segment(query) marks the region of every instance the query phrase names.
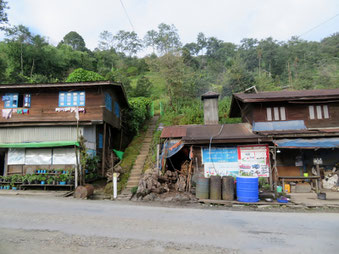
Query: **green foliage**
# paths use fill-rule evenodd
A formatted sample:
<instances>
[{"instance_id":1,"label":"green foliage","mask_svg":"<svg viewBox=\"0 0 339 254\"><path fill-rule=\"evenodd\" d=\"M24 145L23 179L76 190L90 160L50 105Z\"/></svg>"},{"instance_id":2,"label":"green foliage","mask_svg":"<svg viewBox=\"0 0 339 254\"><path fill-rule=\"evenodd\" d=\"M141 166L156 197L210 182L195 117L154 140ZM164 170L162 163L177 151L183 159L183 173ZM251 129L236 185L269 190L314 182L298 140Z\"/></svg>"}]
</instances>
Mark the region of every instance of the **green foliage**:
<instances>
[{"instance_id":1,"label":"green foliage","mask_svg":"<svg viewBox=\"0 0 339 254\"><path fill-rule=\"evenodd\" d=\"M84 51L86 50L85 43L85 42L81 35L74 31L71 31L63 37L63 39L60 43L60 44L64 44L72 47L73 50Z\"/></svg>"},{"instance_id":2,"label":"green foliage","mask_svg":"<svg viewBox=\"0 0 339 254\"><path fill-rule=\"evenodd\" d=\"M95 81L100 81L105 80L105 78L98 74L92 71L85 70L81 68L79 68L70 73L67 79L66 78L66 82L78 82Z\"/></svg>"},{"instance_id":3,"label":"green foliage","mask_svg":"<svg viewBox=\"0 0 339 254\"><path fill-rule=\"evenodd\" d=\"M0 31L5 29L1 26L1 24L6 23L8 22L8 18L7 16L6 9L8 9L7 2L3 0L0 0Z\"/></svg>"},{"instance_id":4,"label":"green foliage","mask_svg":"<svg viewBox=\"0 0 339 254\"><path fill-rule=\"evenodd\" d=\"M135 97L137 98L133 98L129 99L129 103L131 108L131 110L125 111L123 114L123 124L130 133L138 133L147 118L149 118L150 112L149 114L150 106L152 101L150 99L143 97Z\"/></svg>"},{"instance_id":5,"label":"green foliage","mask_svg":"<svg viewBox=\"0 0 339 254\"><path fill-rule=\"evenodd\" d=\"M136 97L149 97L151 94L152 84L148 78L144 76L143 76L138 79L138 80L135 88L133 92L133 96Z\"/></svg>"}]
</instances>

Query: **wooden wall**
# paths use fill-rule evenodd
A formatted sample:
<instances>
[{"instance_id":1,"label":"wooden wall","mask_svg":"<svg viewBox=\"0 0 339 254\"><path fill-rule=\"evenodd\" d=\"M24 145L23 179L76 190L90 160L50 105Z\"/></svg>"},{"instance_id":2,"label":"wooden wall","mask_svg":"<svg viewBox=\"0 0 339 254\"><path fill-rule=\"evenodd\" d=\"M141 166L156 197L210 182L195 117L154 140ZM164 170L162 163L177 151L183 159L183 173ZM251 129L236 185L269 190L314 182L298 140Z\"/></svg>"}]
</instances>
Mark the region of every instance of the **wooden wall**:
<instances>
[{"instance_id":1,"label":"wooden wall","mask_svg":"<svg viewBox=\"0 0 339 254\"><path fill-rule=\"evenodd\" d=\"M316 103L312 104L305 104L283 103L255 103L253 111L253 122L267 122L266 109L268 107L285 107L286 115L286 120L304 120L307 128L311 128L334 127L339 127L339 103L317 104ZM309 117L309 112L308 105L328 105L330 119L319 119L321 120L315 119L311 120Z\"/></svg>"},{"instance_id":2,"label":"wooden wall","mask_svg":"<svg viewBox=\"0 0 339 254\"><path fill-rule=\"evenodd\" d=\"M59 91L68 91L66 90L50 90L38 91L32 89L24 92L31 94L31 105L29 109L29 114L21 114L13 113L11 119L0 118L0 123L29 122L74 122L76 121L74 112L56 112L55 108L59 108L58 102L59 98ZM85 90L86 93L85 98L85 104L86 114L79 113L80 121L103 121L103 110L104 104L103 95L99 89L86 89L79 88L79 92ZM0 98L0 110L4 109L4 103ZM0 94L1 99L4 93Z\"/></svg>"}]
</instances>

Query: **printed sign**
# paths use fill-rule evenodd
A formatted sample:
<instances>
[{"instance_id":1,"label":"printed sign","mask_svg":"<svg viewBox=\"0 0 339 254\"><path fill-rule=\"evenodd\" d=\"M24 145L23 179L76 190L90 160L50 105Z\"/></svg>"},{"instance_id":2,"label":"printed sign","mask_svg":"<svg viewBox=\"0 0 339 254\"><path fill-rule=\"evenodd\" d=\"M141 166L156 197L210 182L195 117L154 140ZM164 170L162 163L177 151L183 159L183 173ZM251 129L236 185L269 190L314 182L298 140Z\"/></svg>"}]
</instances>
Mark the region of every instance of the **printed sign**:
<instances>
[{"instance_id":1,"label":"printed sign","mask_svg":"<svg viewBox=\"0 0 339 254\"><path fill-rule=\"evenodd\" d=\"M206 178L212 175L218 175L222 176L233 175L238 175L239 168L238 165L238 151L236 147L210 147L212 148L206 147L202 149L202 158L204 166L204 174Z\"/></svg>"},{"instance_id":2,"label":"printed sign","mask_svg":"<svg viewBox=\"0 0 339 254\"><path fill-rule=\"evenodd\" d=\"M238 146L239 154L239 172L240 174L244 173L250 175L262 177L269 177L269 156L268 147L266 146Z\"/></svg>"}]
</instances>

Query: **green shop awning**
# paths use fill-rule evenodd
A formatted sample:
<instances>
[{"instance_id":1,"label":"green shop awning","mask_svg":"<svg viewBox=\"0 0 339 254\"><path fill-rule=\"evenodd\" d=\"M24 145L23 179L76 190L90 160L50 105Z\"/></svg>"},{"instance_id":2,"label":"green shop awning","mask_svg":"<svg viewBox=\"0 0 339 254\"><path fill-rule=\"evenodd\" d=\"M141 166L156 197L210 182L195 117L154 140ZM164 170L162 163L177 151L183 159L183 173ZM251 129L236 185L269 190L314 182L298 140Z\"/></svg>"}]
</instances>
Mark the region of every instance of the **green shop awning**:
<instances>
[{"instance_id":1,"label":"green shop awning","mask_svg":"<svg viewBox=\"0 0 339 254\"><path fill-rule=\"evenodd\" d=\"M35 148L54 147L75 146L79 146L79 142L73 141L55 141L53 142L38 142L20 143L0 143L0 148Z\"/></svg>"}]
</instances>

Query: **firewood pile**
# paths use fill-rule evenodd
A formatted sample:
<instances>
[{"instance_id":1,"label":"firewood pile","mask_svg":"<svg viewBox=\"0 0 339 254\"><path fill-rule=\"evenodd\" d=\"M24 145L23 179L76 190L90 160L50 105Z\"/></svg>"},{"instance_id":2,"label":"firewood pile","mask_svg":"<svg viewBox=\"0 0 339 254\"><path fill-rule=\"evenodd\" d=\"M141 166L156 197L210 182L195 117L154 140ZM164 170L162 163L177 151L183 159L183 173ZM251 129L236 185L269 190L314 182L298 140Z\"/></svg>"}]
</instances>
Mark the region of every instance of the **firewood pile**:
<instances>
[{"instance_id":1,"label":"firewood pile","mask_svg":"<svg viewBox=\"0 0 339 254\"><path fill-rule=\"evenodd\" d=\"M172 171L168 170L162 174L157 170L150 173L146 174L140 179L137 192L137 198L142 198L147 195L151 193L161 194L167 192L172 191L181 192L190 191L191 189L192 162L186 160L182 165L180 170L176 170Z\"/></svg>"}]
</instances>

